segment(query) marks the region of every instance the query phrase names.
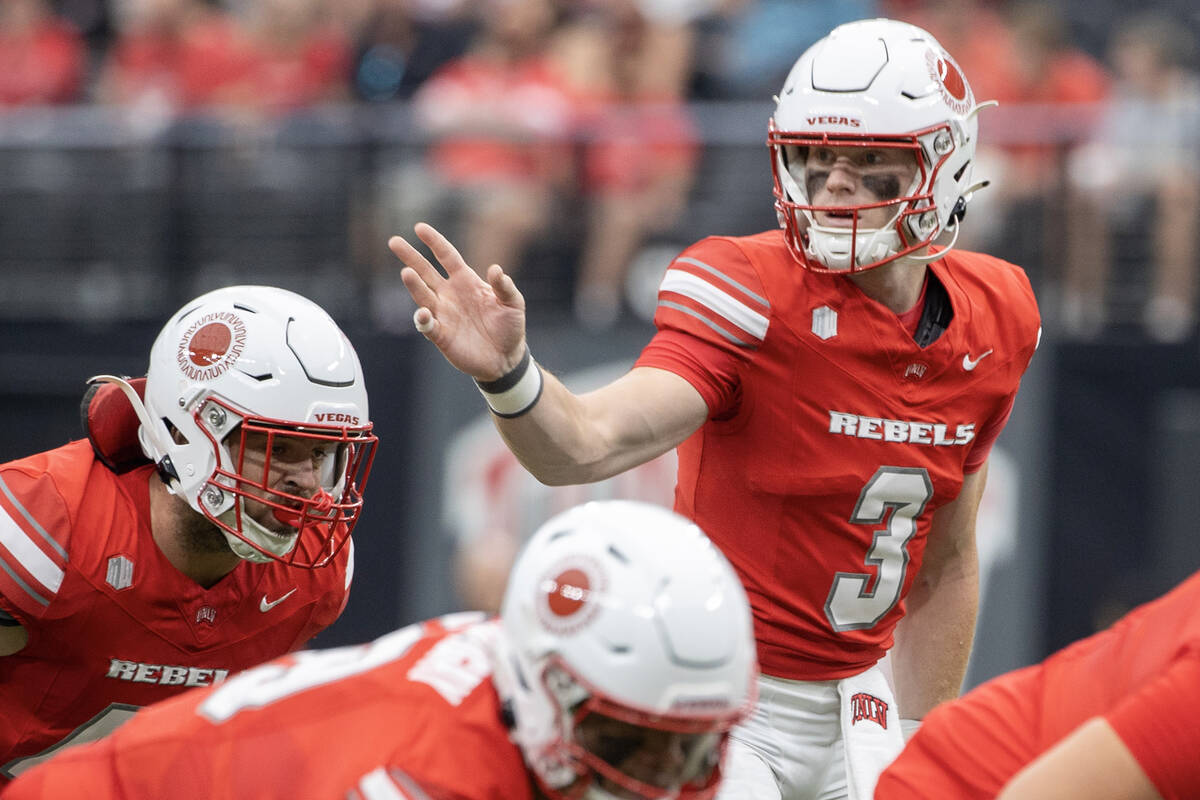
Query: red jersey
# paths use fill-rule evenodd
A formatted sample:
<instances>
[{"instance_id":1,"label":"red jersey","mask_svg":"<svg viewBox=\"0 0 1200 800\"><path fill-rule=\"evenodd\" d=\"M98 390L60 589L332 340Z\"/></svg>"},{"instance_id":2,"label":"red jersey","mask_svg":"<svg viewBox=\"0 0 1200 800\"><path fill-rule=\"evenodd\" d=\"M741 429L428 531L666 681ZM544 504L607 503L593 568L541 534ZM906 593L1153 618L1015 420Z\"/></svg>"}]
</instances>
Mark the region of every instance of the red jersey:
<instances>
[{"instance_id":1,"label":"red jersey","mask_svg":"<svg viewBox=\"0 0 1200 800\"><path fill-rule=\"evenodd\" d=\"M1195 574L1167 595L1132 611L1111 628L1059 651L1040 664L1001 676L932 711L900 756L881 776L875 795L880 800L935 797L993 798L1016 773L1088 720L1101 715L1111 725L1165 800L1200 797L1200 728L1195 721L1200 711L1200 573Z\"/></svg>"},{"instance_id":2,"label":"red jersey","mask_svg":"<svg viewBox=\"0 0 1200 800\"><path fill-rule=\"evenodd\" d=\"M492 652L498 628L477 614L460 614L401 629L366 645L297 653L235 676L219 686L193 692L145 710L105 740L69 751L23 776L4 793L4 800L74 798L84 785L90 800L223 800L235 798L273 798L418 797L412 790L402 795L362 791L389 773L397 785L414 784L433 798L483 800L532 800L531 782L520 751L509 739L491 677Z\"/></svg>"},{"instance_id":3,"label":"red jersey","mask_svg":"<svg viewBox=\"0 0 1200 800\"><path fill-rule=\"evenodd\" d=\"M297 648L338 617L347 599L353 563L349 545L328 568L309 570L244 562L208 590L176 570L155 544L150 530L149 481L158 479L150 465L117 475L95 459L88 440L81 441L0 466L0 607L24 626L29 638L23 651L0 659L0 762L3 774L14 774L54 746L93 738L128 717L133 709L172 696L191 686L203 686Z\"/></svg>"},{"instance_id":4,"label":"red jersey","mask_svg":"<svg viewBox=\"0 0 1200 800\"><path fill-rule=\"evenodd\" d=\"M1020 268L986 255L954 251L931 264L925 317L917 336L944 324L944 332L922 348L896 314L868 297L847 277L808 272L791 258L781 230L748 237L710 237L689 248L670 265L661 284L655 322L659 330L636 364L668 370L688 380L708 403L709 420L680 446L675 508L704 528L735 566L752 601L762 672L789 679L828 680L855 674L875 663L891 645L893 628L904 612L904 596L920 566L933 512L958 496L965 474L979 469L1004 422L1040 334L1039 316L1030 284Z\"/></svg>"}]
</instances>

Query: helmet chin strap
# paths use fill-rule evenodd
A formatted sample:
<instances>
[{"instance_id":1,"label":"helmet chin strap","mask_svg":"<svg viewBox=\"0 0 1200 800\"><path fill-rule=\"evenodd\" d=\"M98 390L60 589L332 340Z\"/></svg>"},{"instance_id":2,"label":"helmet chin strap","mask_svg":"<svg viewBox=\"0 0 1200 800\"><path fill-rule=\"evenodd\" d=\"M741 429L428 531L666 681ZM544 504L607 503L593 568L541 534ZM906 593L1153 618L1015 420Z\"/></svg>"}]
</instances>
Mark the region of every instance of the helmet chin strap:
<instances>
[{"instance_id":1,"label":"helmet chin strap","mask_svg":"<svg viewBox=\"0 0 1200 800\"><path fill-rule=\"evenodd\" d=\"M907 257L912 261L924 263L929 263L940 259L953 249L959 235L961 226L960 221L956 220L952 228L953 234L951 241L944 249L932 254L923 256L919 255L911 254Z\"/></svg>"},{"instance_id":2,"label":"helmet chin strap","mask_svg":"<svg viewBox=\"0 0 1200 800\"><path fill-rule=\"evenodd\" d=\"M962 219L965 214L966 205L977 191L990 185L991 180L985 179L973 184L964 192L951 216L953 225L951 229L953 233L950 243L943 249L937 253L927 256L910 255L909 258L915 261L927 263L940 259L953 249L960 232ZM994 100L980 107L995 104Z\"/></svg>"},{"instance_id":3,"label":"helmet chin strap","mask_svg":"<svg viewBox=\"0 0 1200 800\"><path fill-rule=\"evenodd\" d=\"M237 526L239 508L243 533L261 548L279 558L285 556L294 549L298 542L299 531L286 541L280 541L277 534L270 531L252 518L244 509L244 500L239 497L231 507L217 517L218 520L232 528ZM240 558L255 563L268 563L274 559L231 533L223 530L226 539L232 551Z\"/></svg>"},{"instance_id":4,"label":"helmet chin strap","mask_svg":"<svg viewBox=\"0 0 1200 800\"><path fill-rule=\"evenodd\" d=\"M892 227L895 221L895 216L885 225L879 228L863 229L853 233L846 229L817 225L810 215L808 233L808 253L828 269L839 271L851 271L863 262L880 261L896 251L899 245L899 236ZM851 263L851 254L858 263Z\"/></svg>"}]
</instances>

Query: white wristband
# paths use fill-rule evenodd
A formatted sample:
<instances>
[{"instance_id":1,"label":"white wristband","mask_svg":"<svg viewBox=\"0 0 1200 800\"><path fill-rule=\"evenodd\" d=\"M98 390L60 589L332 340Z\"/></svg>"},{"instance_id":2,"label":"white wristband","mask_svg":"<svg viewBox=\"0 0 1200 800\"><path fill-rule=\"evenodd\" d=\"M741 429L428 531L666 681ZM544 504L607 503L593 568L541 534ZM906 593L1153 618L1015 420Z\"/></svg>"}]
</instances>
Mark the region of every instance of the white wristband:
<instances>
[{"instance_id":1,"label":"white wristband","mask_svg":"<svg viewBox=\"0 0 1200 800\"><path fill-rule=\"evenodd\" d=\"M538 402L543 386L541 370L533 360L527 346L518 364L511 371L494 381L482 382L477 380L476 384L493 413L500 417L511 418L519 416L530 410Z\"/></svg>"}]
</instances>

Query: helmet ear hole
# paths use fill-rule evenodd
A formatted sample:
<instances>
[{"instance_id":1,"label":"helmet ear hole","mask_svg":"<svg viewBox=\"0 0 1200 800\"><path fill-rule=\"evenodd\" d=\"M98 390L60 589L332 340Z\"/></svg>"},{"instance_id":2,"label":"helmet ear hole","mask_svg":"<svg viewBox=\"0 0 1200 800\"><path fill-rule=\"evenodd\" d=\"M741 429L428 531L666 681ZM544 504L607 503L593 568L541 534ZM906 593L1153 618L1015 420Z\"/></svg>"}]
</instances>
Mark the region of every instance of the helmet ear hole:
<instances>
[{"instance_id":1,"label":"helmet ear hole","mask_svg":"<svg viewBox=\"0 0 1200 800\"><path fill-rule=\"evenodd\" d=\"M170 419L163 417L162 421L166 428L173 442L177 445L186 445L191 444L184 434Z\"/></svg>"}]
</instances>

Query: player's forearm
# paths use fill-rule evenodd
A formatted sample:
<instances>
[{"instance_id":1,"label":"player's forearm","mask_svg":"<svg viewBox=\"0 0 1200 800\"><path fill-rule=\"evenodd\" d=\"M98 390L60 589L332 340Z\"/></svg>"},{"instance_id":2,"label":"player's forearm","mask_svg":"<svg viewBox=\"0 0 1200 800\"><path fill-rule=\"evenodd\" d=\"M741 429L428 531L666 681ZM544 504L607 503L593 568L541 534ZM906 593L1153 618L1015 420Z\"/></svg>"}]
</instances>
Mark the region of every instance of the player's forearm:
<instances>
[{"instance_id":1,"label":"player's forearm","mask_svg":"<svg viewBox=\"0 0 1200 800\"><path fill-rule=\"evenodd\" d=\"M998 796L996 800L1073 800L1078 797L1093 800L1160 800L1161 796L1119 736L1103 718L1093 718L1021 771Z\"/></svg>"},{"instance_id":2,"label":"player's forearm","mask_svg":"<svg viewBox=\"0 0 1200 800\"><path fill-rule=\"evenodd\" d=\"M603 428L595 419L588 402L570 391L548 371L543 370L543 384L542 393L536 404L526 413L516 418L493 417L497 429L521 464L538 480L549 485L567 485L593 482L609 477L639 462L624 465Z\"/></svg>"},{"instance_id":3,"label":"player's forearm","mask_svg":"<svg viewBox=\"0 0 1200 800\"><path fill-rule=\"evenodd\" d=\"M919 576L908 596L908 613L898 626L892 656L900 713L903 718L920 719L938 704L959 696L970 656L978 605L978 569L973 555L962 563L948 566L935 575Z\"/></svg>"},{"instance_id":4,"label":"player's forearm","mask_svg":"<svg viewBox=\"0 0 1200 800\"><path fill-rule=\"evenodd\" d=\"M602 480L663 455L698 429L709 415L703 398L688 382L672 373L653 368L636 368L615 381L587 394L575 395L544 370L542 394L528 412L509 419L494 417L498 428L519 461L538 479L550 485L568 485Z\"/></svg>"}]
</instances>

